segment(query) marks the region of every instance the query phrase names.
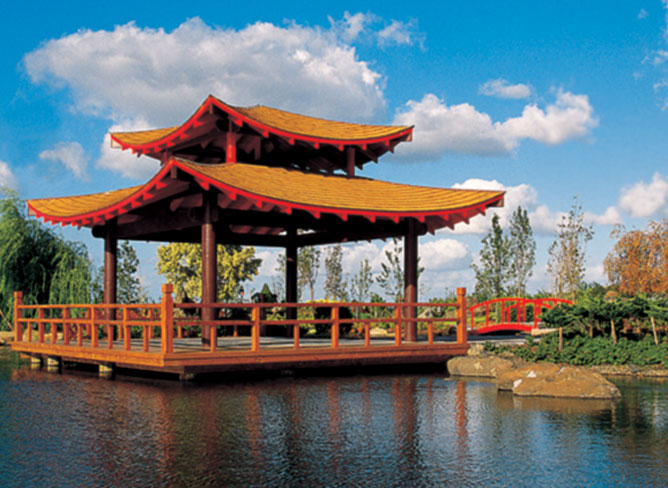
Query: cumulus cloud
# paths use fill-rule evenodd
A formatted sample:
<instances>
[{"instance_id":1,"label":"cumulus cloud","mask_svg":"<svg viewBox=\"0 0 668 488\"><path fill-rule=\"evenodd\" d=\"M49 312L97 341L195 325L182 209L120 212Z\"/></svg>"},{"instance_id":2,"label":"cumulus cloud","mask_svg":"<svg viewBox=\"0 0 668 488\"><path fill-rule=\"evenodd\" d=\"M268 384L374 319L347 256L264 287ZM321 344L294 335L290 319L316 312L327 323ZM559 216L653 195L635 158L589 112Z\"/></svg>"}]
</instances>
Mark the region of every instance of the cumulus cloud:
<instances>
[{"instance_id":1,"label":"cumulus cloud","mask_svg":"<svg viewBox=\"0 0 668 488\"><path fill-rule=\"evenodd\" d=\"M86 154L82 146L77 142L58 142L54 148L42 151L39 155L40 159L57 163L60 163L78 179L85 181L91 180L88 173L88 163L89 159Z\"/></svg>"},{"instance_id":2,"label":"cumulus cloud","mask_svg":"<svg viewBox=\"0 0 668 488\"><path fill-rule=\"evenodd\" d=\"M420 243L419 250L419 254L422 266L431 271L435 271L447 269L467 269L471 261L471 257L468 249L466 245L456 240L447 238L441 238L424 243Z\"/></svg>"},{"instance_id":3,"label":"cumulus cloud","mask_svg":"<svg viewBox=\"0 0 668 488\"><path fill-rule=\"evenodd\" d=\"M116 122L125 119L144 119L153 126L181 123L210 92L232 104L247 105L260 103L323 117L368 120L378 117L385 108L382 76L359 58L354 47L341 40L333 30L291 24L281 27L265 22L258 22L239 30L210 27L197 17L186 21L172 31L139 27L134 23L117 26L112 30L82 30L44 43L24 57L24 66L32 82L70 88L75 108L81 112L110 117ZM351 17L348 21L348 37L364 26L363 20Z\"/></svg>"},{"instance_id":4,"label":"cumulus cloud","mask_svg":"<svg viewBox=\"0 0 668 488\"><path fill-rule=\"evenodd\" d=\"M8 163L0 160L0 188L11 189L17 189L18 184L16 179Z\"/></svg>"},{"instance_id":5,"label":"cumulus cloud","mask_svg":"<svg viewBox=\"0 0 668 488\"><path fill-rule=\"evenodd\" d=\"M111 126L109 130L105 135L100 150L100 156L95 167L106 169L118 173L127 178L140 180L144 181L155 174L160 167L160 163L155 159L147 157L138 157L130 151L121 151L120 149L111 147L111 143L110 132L119 132L140 130L147 127L146 121L127 121L117 124Z\"/></svg>"},{"instance_id":6,"label":"cumulus cloud","mask_svg":"<svg viewBox=\"0 0 668 488\"><path fill-rule=\"evenodd\" d=\"M511 85L507 80L499 78L500 79L489 80L479 87L479 92L484 95L512 99L520 99L529 97L532 93L532 89L529 85L523 84L517 84Z\"/></svg>"},{"instance_id":7,"label":"cumulus cloud","mask_svg":"<svg viewBox=\"0 0 668 488\"><path fill-rule=\"evenodd\" d=\"M418 30L417 22L413 19L406 22L395 20L388 22L383 18L372 13L365 13L359 12L352 15L347 10L339 21L329 17L331 29L344 42L351 43L358 40L375 43L382 47L397 45L411 45L418 44L422 46L425 35Z\"/></svg>"},{"instance_id":8,"label":"cumulus cloud","mask_svg":"<svg viewBox=\"0 0 668 488\"><path fill-rule=\"evenodd\" d=\"M256 253L256 257L262 260L262 262L259 271L259 275L265 277L271 277L278 276L277 268L278 266L278 260L279 256L283 253L283 251L273 250L263 250Z\"/></svg>"},{"instance_id":9,"label":"cumulus cloud","mask_svg":"<svg viewBox=\"0 0 668 488\"><path fill-rule=\"evenodd\" d=\"M668 197L668 182L658 173L654 173L651 183L639 182L622 189L619 204L620 208L633 217L650 217L665 214L668 209L666 205Z\"/></svg>"},{"instance_id":10,"label":"cumulus cloud","mask_svg":"<svg viewBox=\"0 0 668 488\"><path fill-rule=\"evenodd\" d=\"M413 20L406 22L392 20L390 24L378 32L378 44L382 47L396 45L412 45L416 43L422 44L424 40L424 36L417 31L417 23Z\"/></svg>"},{"instance_id":11,"label":"cumulus cloud","mask_svg":"<svg viewBox=\"0 0 668 488\"><path fill-rule=\"evenodd\" d=\"M623 220L616 207L612 206L607 208L603 215L597 215L590 212L584 212L584 222L589 224L602 225L611 225L622 224Z\"/></svg>"},{"instance_id":12,"label":"cumulus cloud","mask_svg":"<svg viewBox=\"0 0 668 488\"><path fill-rule=\"evenodd\" d=\"M637 18L641 20L646 18L650 15L649 14L644 8L641 8L637 16Z\"/></svg>"},{"instance_id":13,"label":"cumulus cloud","mask_svg":"<svg viewBox=\"0 0 668 488\"><path fill-rule=\"evenodd\" d=\"M438 158L445 154L454 153L490 156L506 155L514 151L522 140L529 139L551 145L557 145L571 139L585 136L599 123L587 96L558 90L555 101L542 109L534 104L525 105L521 116L507 119L503 122L493 122L489 115L479 111L470 104L447 105L443 100L432 94L426 94L420 102L412 100L406 103L405 110L397 112L393 123L400 125L415 125L414 140L411 144L399 145L396 151L398 156L415 161Z\"/></svg>"}]
</instances>

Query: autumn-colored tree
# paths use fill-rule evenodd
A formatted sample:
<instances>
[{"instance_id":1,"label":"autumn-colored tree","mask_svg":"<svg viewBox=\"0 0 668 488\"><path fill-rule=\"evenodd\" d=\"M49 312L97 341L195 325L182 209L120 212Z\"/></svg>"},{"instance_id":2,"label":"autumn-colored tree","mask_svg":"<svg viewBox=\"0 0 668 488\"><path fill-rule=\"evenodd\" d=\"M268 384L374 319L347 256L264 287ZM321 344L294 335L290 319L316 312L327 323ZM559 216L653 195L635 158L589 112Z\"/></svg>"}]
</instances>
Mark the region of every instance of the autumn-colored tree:
<instances>
[{"instance_id":1,"label":"autumn-colored tree","mask_svg":"<svg viewBox=\"0 0 668 488\"><path fill-rule=\"evenodd\" d=\"M668 219L661 222L651 222L646 230L634 230L628 231L622 226L617 226L610 236L617 239L615 246L605 259L604 264L609 281L618 286L620 292L630 294L668 294Z\"/></svg>"}]
</instances>

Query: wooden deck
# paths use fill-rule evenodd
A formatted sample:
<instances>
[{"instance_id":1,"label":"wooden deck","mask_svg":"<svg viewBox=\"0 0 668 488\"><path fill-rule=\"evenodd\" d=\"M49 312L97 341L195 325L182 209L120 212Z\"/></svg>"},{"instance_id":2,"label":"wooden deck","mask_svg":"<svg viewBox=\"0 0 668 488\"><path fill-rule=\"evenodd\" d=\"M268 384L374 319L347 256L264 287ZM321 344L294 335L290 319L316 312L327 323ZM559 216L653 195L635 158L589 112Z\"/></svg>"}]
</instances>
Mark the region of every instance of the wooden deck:
<instances>
[{"instance_id":1,"label":"wooden deck","mask_svg":"<svg viewBox=\"0 0 668 488\"><path fill-rule=\"evenodd\" d=\"M172 302L171 287L165 287L161 304L106 305L100 304L66 305L22 305L20 293L16 295L13 349L37 359L57 364L68 362L97 364L106 370L118 368L176 374L183 378L189 378L196 374L285 369L326 368L375 365L442 363L449 357L466 354L468 347L466 331L466 302L464 294L454 303L388 303L380 304L340 303L296 304L176 304ZM224 319L203 322L198 316L174 317L174 310L199 309L199 315L204 308L216 308L218 317L228 316L233 309L248 311L247 319ZM377 311L375 318L340 318L343 308ZM316 324L328 331L327 337L300 337L300 327ZM330 312L326 319L285 317L304 315L303 309L313 310L323 306ZM260 335L268 326L279 327L293 333L293 337L275 337ZM418 342L405 342L406 327L415 322L421 332ZM413 318L418 307L440 310L438 318ZM434 324L452 326L455 333L450 337L435 337ZM370 329L381 324L390 329L384 337L373 336ZM211 338L205 347L199 337L182 337L188 332L193 333L193 328L198 335L204 332ZM341 326L346 324L353 330L349 336L341 336ZM237 336L237 331L243 328L250 336ZM223 330L231 335L216 337ZM274 314L267 319L269 310Z\"/></svg>"}]
</instances>

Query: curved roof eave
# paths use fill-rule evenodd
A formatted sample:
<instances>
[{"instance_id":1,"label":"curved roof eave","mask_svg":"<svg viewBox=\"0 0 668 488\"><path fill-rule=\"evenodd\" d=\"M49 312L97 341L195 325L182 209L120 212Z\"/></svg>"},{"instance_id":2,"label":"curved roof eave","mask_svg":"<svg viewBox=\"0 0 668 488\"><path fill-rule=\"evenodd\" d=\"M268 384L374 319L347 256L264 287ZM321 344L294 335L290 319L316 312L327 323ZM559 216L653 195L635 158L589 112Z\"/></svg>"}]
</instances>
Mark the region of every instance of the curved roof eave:
<instances>
[{"instance_id":1,"label":"curved roof eave","mask_svg":"<svg viewBox=\"0 0 668 488\"><path fill-rule=\"evenodd\" d=\"M168 176L173 167L189 175L205 190L214 187L233 201L240 197L246 199L259 209L266 208L289 214L296 210L308 212L318 219L324 214L336 215L345 222L352 216L362 217L374 223L378 219L388 219L397 223L401 220L411 218L424 222L428 221L430 231L465 221L478 214L484 214L487 208L503 205L504 191L453 190L397 184L359 178L317 175L275 168L247 165L241 163L220 165L227 167L231 171L269 172L265 179L273 179L277 174L287 181L294 180L297 184L308 185L314 183L321 185L312 192L315 196L322 194L322 184L336 183L342 196L339 205L335 199L321 200L311 198L293 199L283 197L279 190L273 192L261 192L254 188L216 175L211 165L202 165L172 158L145 185L92 195L31 200L27 202L30 214L54 224L93 227L132 210L164 198L170 191L170 185L177 184ZM400 208L375 208L373 202L361 205L354 195L365 191L364 185L378 186L379 193L386 192L387 184L403 193L404 199L417 202ZM433 194L442 194L444 198L454 194L454 204L440 208L429 208Z\"/></svg>"},{"instance_id":2,"label":"curved roof eave","mask_svg":"<svg viewBox=\"0 0 668 488\"><path fill-rule=\"evenodd\" d=\"M385 144L388 148L393 147L392 141L399 142L411 139L414 126L369 126L361 124L350 124L305 116L267 107L252 107L244 108L231 106L210 94L189 119L181 125L169 128L134 132L119 132L110 134L112 142L124 149L131 149L133 153L148 154L155 154L168 149L188 139L188 133L202 126L201 118L212 111L214 107L226 113L234 124L240 127L246 124L265 137L273 134L285 139L291 144L298 140L311 144L317 149L320 144L328 144L343 150L344 146L359 146L365 149L372 144ZM330 137L293 131L286 127L279 127L253 118L253 110L267 109L296 118L338 124L341 137ZM375 136L363 137L352 137L353 129L358 130L365 127L381 133ZM346 132L345 128L351 129Z\"/></svg>"}]
</instances>

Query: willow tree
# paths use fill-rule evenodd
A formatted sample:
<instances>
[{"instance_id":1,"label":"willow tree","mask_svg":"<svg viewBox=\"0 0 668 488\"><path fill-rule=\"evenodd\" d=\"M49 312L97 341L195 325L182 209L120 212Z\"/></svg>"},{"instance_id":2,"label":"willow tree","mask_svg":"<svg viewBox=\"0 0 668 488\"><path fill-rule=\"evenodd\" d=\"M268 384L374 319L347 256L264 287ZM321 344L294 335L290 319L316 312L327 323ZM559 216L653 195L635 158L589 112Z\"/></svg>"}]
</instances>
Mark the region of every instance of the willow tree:
<instances>
[{"instance_id":1,"label":"willow tree","mask_svg":"<svg viewBox=\"0 0 668 488\"><path fill-rule=\"evenodd\" d=\"M201 248L198 244L176 243L171 243L158 247L158 262L156 267L159 274L163 275L167 281L174 285L178 301L187 300L200 300L202 295L201 262ZM251 247L243 247L235 245L217 245L217 299L223 303L240 299L243 283L252 279L257 275L262 260L255 257L255 249Z\"/></svg>"},{"instance_id":2,"label":"willow tree","mask_svg":"<svg viewBox=\"0 0 668 488\"><path fill-rule=\"evenodd\" d=\"M12 316L13 291L22 291L24 303L30 304L45 303L88 303L91 297L91 264L85 245L67 241L50 229L41 224L37 220L28 218L25 204L14 191L3 190L0 194L0 293L1 327L6 328Z\"/></svg>"}]
</instances>

